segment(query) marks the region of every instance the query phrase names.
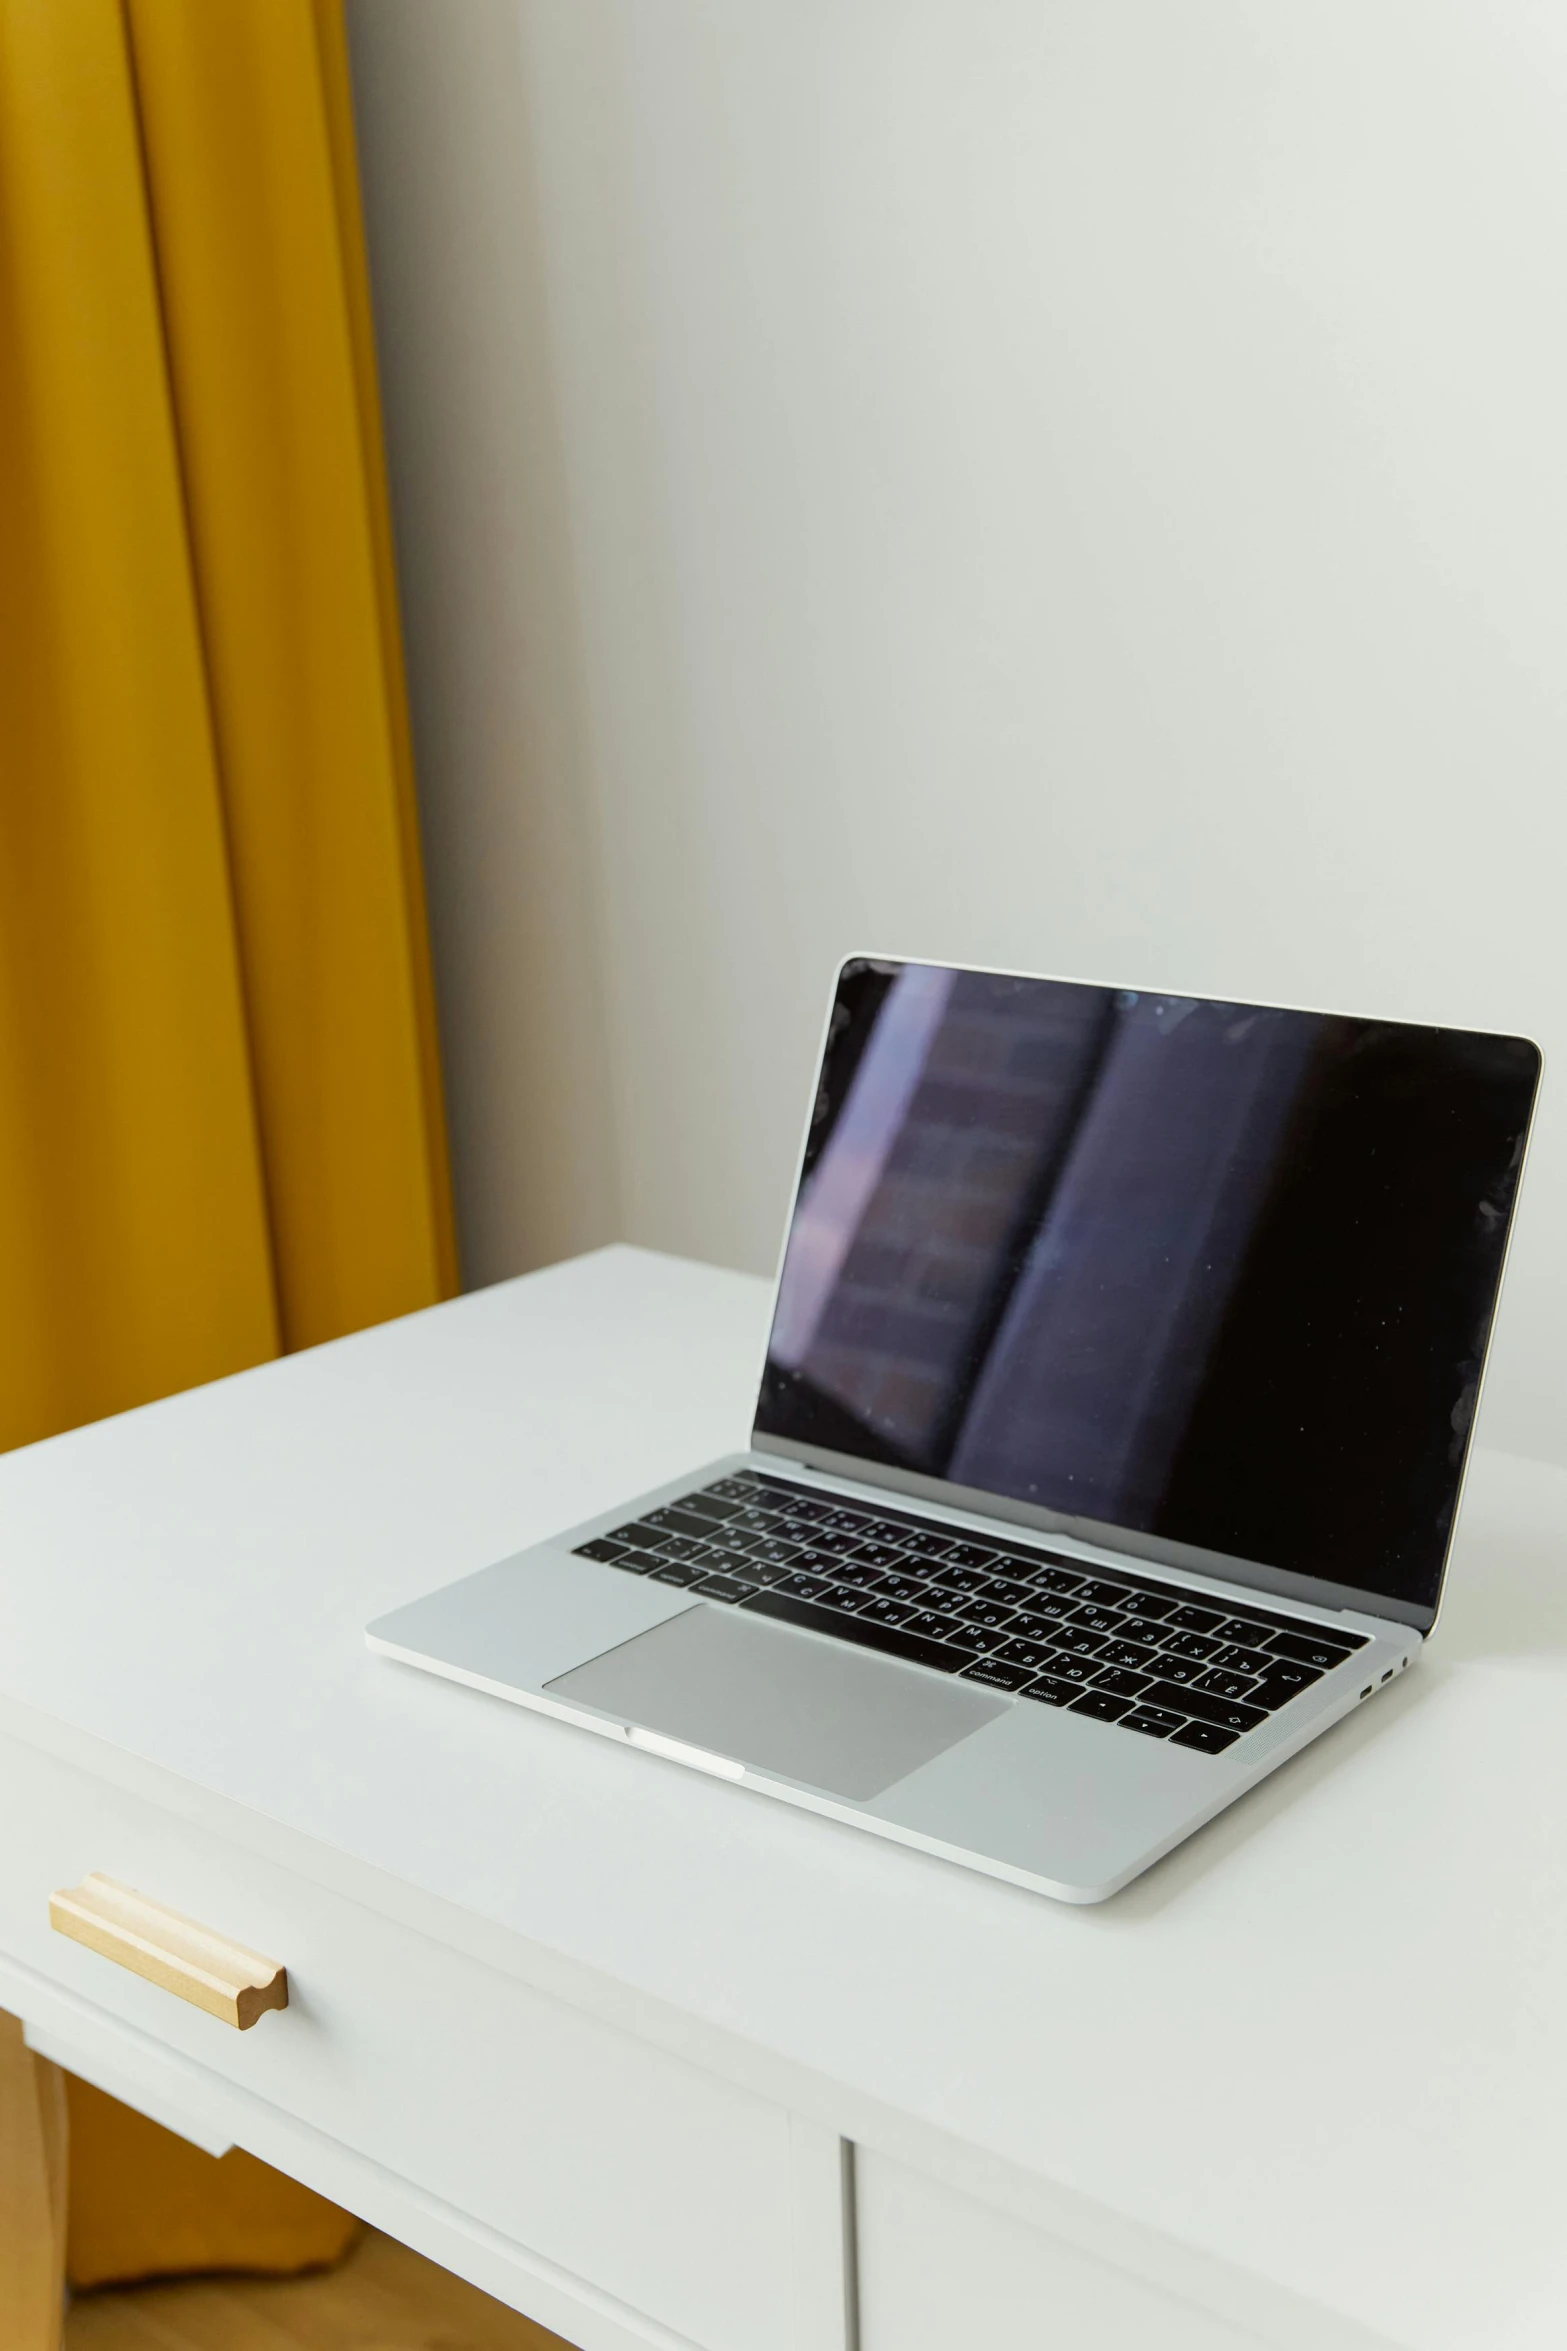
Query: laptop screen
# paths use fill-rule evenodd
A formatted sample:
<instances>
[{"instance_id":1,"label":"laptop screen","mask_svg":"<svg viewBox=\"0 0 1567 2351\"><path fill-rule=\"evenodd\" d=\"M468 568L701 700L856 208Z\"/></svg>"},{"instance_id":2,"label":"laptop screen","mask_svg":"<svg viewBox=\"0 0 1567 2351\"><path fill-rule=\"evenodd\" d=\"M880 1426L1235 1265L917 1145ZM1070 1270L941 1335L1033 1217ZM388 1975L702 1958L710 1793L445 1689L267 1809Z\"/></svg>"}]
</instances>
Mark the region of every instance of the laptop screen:
<instances>
[{"instance_id":1,"label":"laptop screen","mask_svg":"<svg viewBox=\"0 0 1567 2351\"><path fill-rule=\"evenodd\" d=\"M862 959L841 971L787 1245L757 1415L757 1432L1091 1522L1426 1607L1439 1588L1539 1069L1538 1049L1517 1038Z\"/></svg>"}]
</instances>

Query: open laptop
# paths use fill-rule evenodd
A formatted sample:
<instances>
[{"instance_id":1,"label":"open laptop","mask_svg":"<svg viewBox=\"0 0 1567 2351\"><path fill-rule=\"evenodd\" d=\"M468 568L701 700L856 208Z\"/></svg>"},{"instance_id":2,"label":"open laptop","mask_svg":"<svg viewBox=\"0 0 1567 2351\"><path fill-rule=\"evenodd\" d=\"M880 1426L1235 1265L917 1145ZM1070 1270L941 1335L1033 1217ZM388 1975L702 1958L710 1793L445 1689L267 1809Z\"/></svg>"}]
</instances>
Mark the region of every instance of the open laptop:
<instances>
[{"instance_id":1,"label":"open laptop","mask_svg":"<svg viewBox=\"0 0 1567 2351\"><path fill-rule=\"evenodd\" d=\"M781 1799L1072 1902L1107 1897L1412 1662L1435 1620L1540 1068L1538 1048L1519 1038L860 957L839 973L823 1046L748 1452L710 1464L379 1620L366 1635L374 1650Z\"/></svg>"}]
</instances>

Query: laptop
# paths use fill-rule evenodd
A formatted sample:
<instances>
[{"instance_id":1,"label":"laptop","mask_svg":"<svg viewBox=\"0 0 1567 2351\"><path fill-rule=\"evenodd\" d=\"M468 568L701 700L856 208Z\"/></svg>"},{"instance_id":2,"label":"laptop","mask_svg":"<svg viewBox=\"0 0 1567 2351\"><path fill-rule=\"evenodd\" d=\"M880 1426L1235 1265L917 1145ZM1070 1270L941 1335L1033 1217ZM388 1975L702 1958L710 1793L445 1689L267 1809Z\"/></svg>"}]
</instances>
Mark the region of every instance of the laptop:
<instances>
[{"instance_id":1,"label":"laptop","mask_svg":"<svg viewBox=\"0 0 1567 2351\"><path fill-rule=\"evenodd\" d=\"M371 1649L688 1767L1065 1901L1103 1900L1414 1663L1435 1623L1540 1071L1539 1049L1523 1038L861 956L844 964L833 990L747 1452L711 1462L377 1621Z\"/></svg>"}]
</instances>

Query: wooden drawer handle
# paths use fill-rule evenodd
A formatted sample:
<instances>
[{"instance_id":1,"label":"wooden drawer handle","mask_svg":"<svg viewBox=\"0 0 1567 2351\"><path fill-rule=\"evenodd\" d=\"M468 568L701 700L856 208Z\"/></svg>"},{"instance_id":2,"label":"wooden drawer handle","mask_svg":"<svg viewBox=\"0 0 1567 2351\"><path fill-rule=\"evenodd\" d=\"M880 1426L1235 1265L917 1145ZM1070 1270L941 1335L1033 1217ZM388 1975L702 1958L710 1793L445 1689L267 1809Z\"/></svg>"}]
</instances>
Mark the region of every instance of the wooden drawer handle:
<instances>
[{"instance_id":1,"label":"wooden drawer handle","mask_svg":"<svg viewBox=\"0 0 1567 2351\"><path fill-rule=\"evenodd\" d=\"M282 1966L204 1928L104 1875L92 1872L78 1886L51 1894L49 1908L52 1928L242 2031L268 2010L287 2008L287 1972Z\"/></svg>"}]
</instances>

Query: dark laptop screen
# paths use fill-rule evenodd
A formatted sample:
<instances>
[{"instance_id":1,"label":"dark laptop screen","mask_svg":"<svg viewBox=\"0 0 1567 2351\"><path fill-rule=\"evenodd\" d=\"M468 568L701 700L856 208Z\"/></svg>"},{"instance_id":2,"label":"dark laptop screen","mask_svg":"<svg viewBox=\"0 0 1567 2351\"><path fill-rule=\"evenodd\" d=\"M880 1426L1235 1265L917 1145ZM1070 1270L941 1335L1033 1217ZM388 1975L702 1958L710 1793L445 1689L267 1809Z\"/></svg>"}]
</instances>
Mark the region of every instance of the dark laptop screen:
<instances>
[{"instance_id":1,"label":"dark laptop screen","mask_svg":"<svg viewBox=\"0 0 1567 2351\"><path fill-rule=\"evenodd\" d=\"M841 973L780 1288L756 1422L759 1431L1099 1523L1426 1605L1440 1581L1539 1067L1537 1048L1521 1039L951 970L858 960Z\"/></svg>"}]
</instances>

